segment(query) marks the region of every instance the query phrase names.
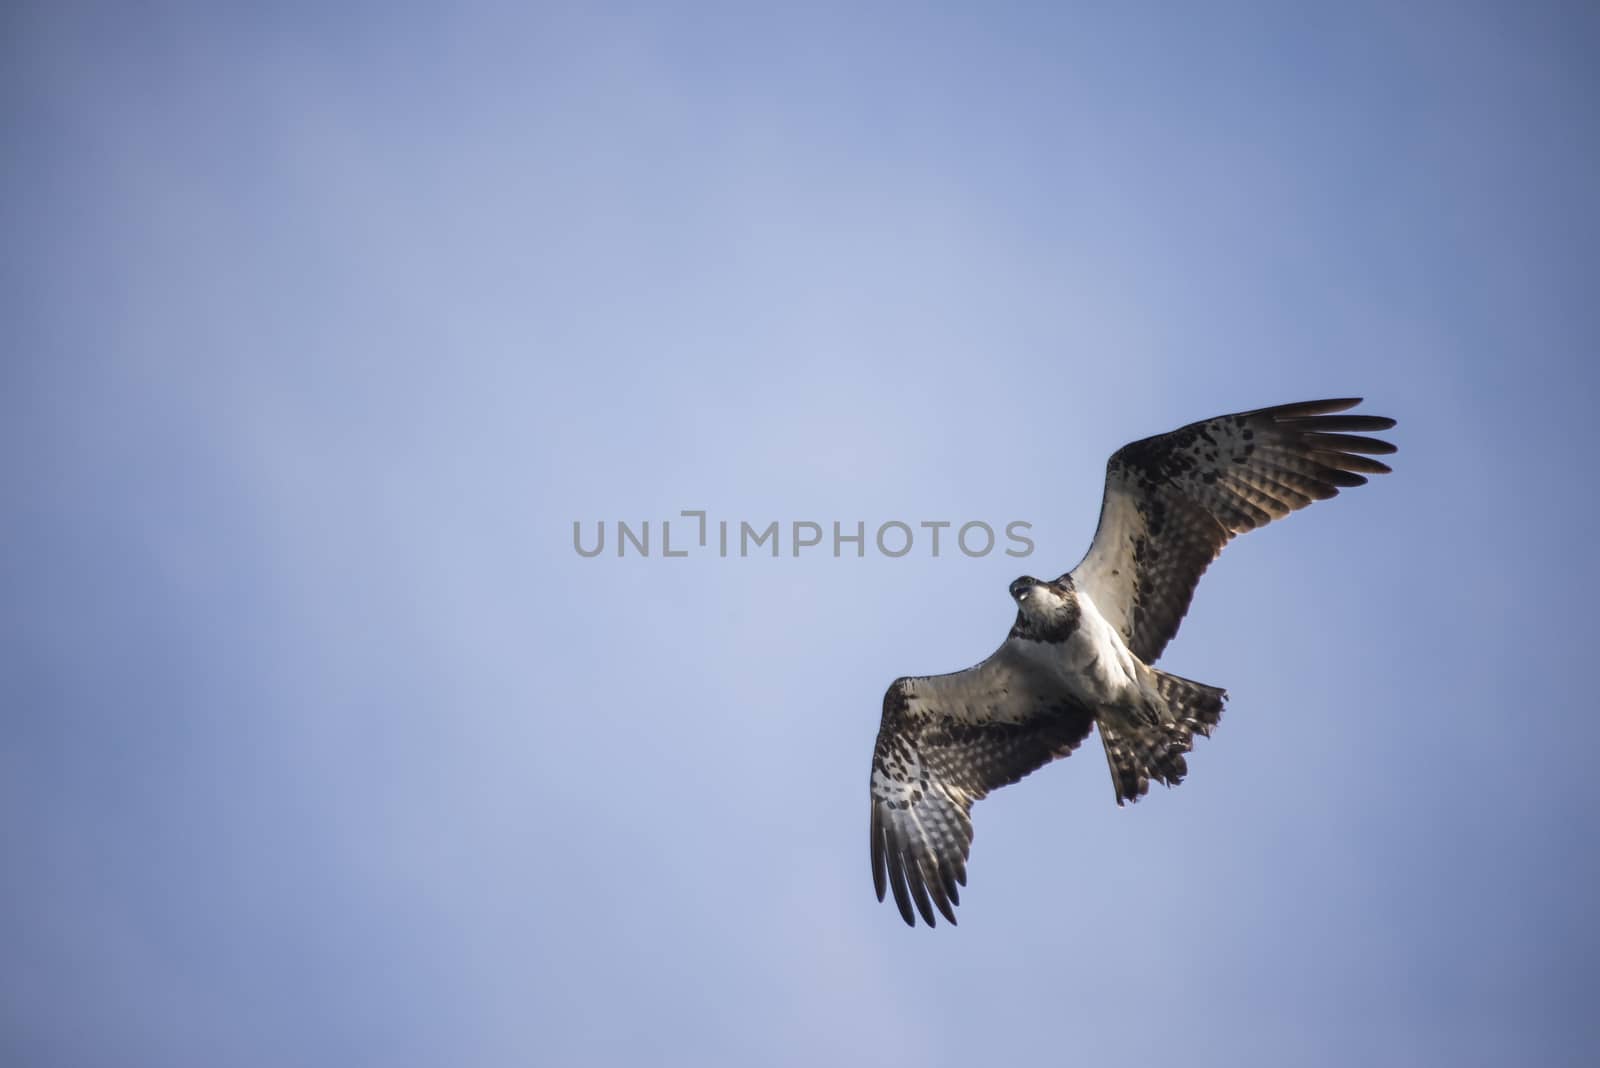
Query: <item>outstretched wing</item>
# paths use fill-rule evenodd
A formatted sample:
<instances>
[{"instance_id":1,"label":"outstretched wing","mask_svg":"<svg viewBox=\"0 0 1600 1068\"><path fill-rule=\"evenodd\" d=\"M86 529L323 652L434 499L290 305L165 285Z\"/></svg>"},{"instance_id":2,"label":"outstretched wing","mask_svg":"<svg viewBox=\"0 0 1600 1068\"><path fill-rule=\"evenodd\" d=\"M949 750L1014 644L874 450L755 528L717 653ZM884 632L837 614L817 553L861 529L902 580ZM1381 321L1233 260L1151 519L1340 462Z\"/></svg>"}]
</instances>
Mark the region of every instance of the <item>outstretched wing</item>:
<instances>
[{"instance_id":1,"label":"outstretched wing","mask_svg":"<svg viewBox=\"0 0 1600 1068\"><path fill-rule=\"evenodd\" d=\"M1070 574L1078 590L1089 594L1101 614L1117 628L1134 655L1153 663L1177 631L1201 575L1231 538L1366 481L1365 475L1388 473L1391 468L1369 456L1396 452L1390 442L1349 432L1386 430L1396 424L1392 418L1341 413L1361 402L1359 397L1305 402L1216 417L1124 446L1110 457L1098 529L1087 555Z\"/></svg>"},{"instance_id":2,"label":"outstretched wing","mask_svg":"<svg viewBox=\"0 0 1600 1068\"><path fill-rule=\"evenodd\" d=\"M934 907L953 925L973 833L969 812L973 802L1073 750L1089 734L1093 714L1037 676L1018 653L1016 639L1009 639L994 655L972 669L947 675L897 679L887 690L873 758L871 782L871 856L875 889L880 902L889 888L907 925L916 926L912 905L930 927L935 925Z\"/></svg>"}]
</instances>

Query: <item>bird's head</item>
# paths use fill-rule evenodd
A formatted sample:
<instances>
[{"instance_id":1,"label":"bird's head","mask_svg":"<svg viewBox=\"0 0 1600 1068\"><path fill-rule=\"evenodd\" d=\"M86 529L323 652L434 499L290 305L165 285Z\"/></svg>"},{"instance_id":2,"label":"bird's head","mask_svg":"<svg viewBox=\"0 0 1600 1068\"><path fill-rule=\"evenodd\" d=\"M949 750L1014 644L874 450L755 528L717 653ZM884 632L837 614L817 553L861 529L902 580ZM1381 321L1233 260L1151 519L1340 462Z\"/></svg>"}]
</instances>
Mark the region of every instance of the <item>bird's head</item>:
<instances>
[{"instance_id":1,"label":"bird's head","mask_svg":"<svg viewBox=\"0 0 1600 1068\"><path fill-rule=\"evenodd\" d=\"M1020 606L1028 599L1033 592L1045 585L1039 580L1027 574L1014 580L1010 585L1010 593Z\"/></svg>"},{"instance_id":2,"label":"bird's head","mask_svg":"<svg viewBox=\"0 0 1600 1068\"><path fill-rule=\"evenodd\" d=\"M1037 619L1051 619L1069 610L1073 601L1070 579L1065 577L1053 582L1041 580L1025 574L1011 582L1009 589L1021 612L1025 617Z\"/></svg>"}]
</instances>

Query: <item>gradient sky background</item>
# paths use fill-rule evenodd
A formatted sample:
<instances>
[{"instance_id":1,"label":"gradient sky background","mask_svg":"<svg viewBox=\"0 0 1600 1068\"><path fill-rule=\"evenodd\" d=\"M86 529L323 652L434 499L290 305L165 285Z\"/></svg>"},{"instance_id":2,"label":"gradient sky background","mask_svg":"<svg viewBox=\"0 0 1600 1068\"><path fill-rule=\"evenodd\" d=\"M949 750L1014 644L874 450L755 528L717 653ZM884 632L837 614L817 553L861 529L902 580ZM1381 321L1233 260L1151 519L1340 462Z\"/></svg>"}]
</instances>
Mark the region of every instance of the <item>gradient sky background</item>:
<instances>
[{"instance_id":1,"label":"gradient sky background","mask_svg":"<svg viewBox=\"0 0 1600 1068\"><path fill-rule=\"evenodd\" d=\"M0 603L0 1059L9 1065L1127 1064L1592 1064L1600 1053L1593 657L1595 357L1600 340L1600 18L1591 4L987 5L983 8L537 7L423 14L393 5L187 11L156 5L7 5L0 29L4 215ZM1181 788L1119 811L1097 744L983 803L960 928L911 931L871 894L866 836L868 763L883 689L895 675L960 669L990 651L1011 621L1010 578L1069 568L1092 534L1106 454L1127 440L1233 409L1354 392L1398 419L1396 474L1237 543L1213 569L1163 666L1231 689L1230 713ZM571 550L571 521L663 519L689 507L737 521L1031 520L1033 558L581 559Z\"/></svg>"}]
</instances>

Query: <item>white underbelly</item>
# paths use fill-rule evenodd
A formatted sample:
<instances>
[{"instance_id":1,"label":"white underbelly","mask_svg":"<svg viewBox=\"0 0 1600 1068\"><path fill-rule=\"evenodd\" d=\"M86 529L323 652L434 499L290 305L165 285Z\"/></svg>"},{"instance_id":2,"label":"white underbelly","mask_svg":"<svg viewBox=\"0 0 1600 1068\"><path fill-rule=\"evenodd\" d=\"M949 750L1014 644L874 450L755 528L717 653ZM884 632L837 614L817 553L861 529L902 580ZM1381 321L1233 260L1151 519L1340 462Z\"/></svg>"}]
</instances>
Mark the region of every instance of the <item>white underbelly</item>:
<instances>
[{"instance_id":1,"label":"white underbelly","mask_svg":"<svg viewBox=\"0 0 1600 1068\"><path fill-rule=\"evenodd\" d=\"M1139 682L1138 663L1115 630L1098 612L1088 598L1079 593L1080 616L1078 625L1066 641L1040 647L1041 652L1048 650L1046 667L1059 679L1064 688L1086 702L1099 705L1119 705L1140 700L1142 688Z\"/></svg>"}]
</instances>

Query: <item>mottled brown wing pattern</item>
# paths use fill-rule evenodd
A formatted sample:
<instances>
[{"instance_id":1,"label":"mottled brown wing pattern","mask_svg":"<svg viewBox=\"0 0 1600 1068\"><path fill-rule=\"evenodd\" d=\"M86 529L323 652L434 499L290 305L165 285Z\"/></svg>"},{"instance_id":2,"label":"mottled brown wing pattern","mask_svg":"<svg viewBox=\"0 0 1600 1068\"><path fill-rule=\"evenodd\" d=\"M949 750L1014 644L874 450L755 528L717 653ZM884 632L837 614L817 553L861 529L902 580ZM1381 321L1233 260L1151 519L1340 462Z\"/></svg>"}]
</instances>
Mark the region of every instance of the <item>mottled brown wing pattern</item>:
<instances>
[{"instance_id":1,"label":"mottled brown wing pattern","mask_svg":"<svg viewBox=\"0 0 1600 1068\"><path fill-rule=\"evenodd\" d=\"M1396 422L1386 417L1342 413L1360 403L1359 397L1298 403L1215 417L1124 446L1109 459L1100 523L1089 552L1070 574L1079 591L1090 595L1100 613L1117 627L1133 653L1149 664L1160 655L1179 627L1201 576L1231 538L1365 482L1367 475L1388 473L1391 468L1370 456L1396 452L1393 443L1355 433L1390 429Z\"/></svg>"},{"instance_id":2,"label":"mottled brown wing pattern","mask_svg":"<svg viewBox=\"0 0 1600 1068\"><path fill-rule=\"evenodd\" d=\"M917 914L930 926L935 926L935 910L953 925L972 840L971 805L992 790L1014 782L1052 760L1070 753L1088 734L1093 722L1091 712L1044 688L1019 667L1004 645L992 658L970 670L943 676L898 679L887 691L873 759L871 783L871 858L875 888L879 901L890 891L905 922L914 927Z\"/></svg>"}]
</instances>

